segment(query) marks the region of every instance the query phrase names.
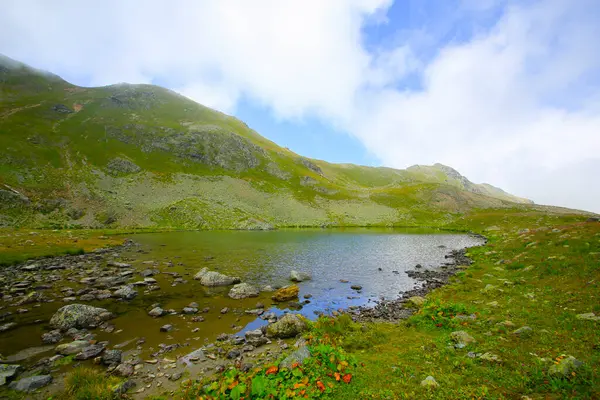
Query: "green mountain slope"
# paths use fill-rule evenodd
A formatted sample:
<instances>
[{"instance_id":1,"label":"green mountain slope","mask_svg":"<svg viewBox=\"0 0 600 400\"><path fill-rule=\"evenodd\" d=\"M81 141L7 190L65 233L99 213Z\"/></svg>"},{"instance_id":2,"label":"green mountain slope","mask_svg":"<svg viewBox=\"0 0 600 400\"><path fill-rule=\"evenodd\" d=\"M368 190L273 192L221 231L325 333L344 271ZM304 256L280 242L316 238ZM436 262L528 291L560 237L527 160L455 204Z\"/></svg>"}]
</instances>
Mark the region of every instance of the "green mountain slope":
<instances>
[{"instance_id":1,"label":"green mountain slope","mask_svg":"<svg viewBox=\"0 0 600 400\"><path fill-rule=\"evenodd\" d=\"M474 208L529 207L529 201L512 196L492 186L474 185L451 168L437 164L430 167L417 166L404 170L329 163L302 157L269 141L237 119L200 105L169 90L155 86L122 84L96 88L77 87L54 75L38 71L2 56L0 62L0 191L0 226L165 227L213 229L218 228L256 229L286 226L377 225L444 225Z\"/></svg>"}]
</instances>

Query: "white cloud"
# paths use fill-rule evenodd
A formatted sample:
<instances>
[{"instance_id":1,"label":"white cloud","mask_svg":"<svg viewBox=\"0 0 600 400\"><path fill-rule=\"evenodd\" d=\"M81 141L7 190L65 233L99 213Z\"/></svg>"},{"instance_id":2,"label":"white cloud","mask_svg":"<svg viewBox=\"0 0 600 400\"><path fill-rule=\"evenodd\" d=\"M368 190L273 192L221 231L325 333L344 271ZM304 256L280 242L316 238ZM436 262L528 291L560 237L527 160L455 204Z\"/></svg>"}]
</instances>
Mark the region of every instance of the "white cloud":
<instances>
[{"instance_id":1,"label":"white cloud","mask_svg":"<svg viewBox=\"0 0 600 400\"><path fill-rule=\"evenodd\" d=\"M600 29L597 22L599 9L592 0L573 2L559 0L519 3L506 9L496 25L465 42L447 44L432 57L419 59L418 49L412 48L410 39L387 51L366 51L361 29L365 23L394 23L384 17L390 0L220 1L83 1L4 0L0 17L0 52L42 68L97 85L121 82L158 82L204 104L231 113L241 97L272 109L275 117L288 119L317 116L359 138L385 165L403 167L417 163L443 162L455 167L474 181L486 181L537 201L600 211L598 191L590 188L600 170L600 99L597 94L600 71L600 53L595 48ZM465 7L477 11L490 10L502 2L462 0ZM398 89L407 74L420 74L422 89ZM414 37L425 34L421 27Z\"/></svg>"}]
</instances>

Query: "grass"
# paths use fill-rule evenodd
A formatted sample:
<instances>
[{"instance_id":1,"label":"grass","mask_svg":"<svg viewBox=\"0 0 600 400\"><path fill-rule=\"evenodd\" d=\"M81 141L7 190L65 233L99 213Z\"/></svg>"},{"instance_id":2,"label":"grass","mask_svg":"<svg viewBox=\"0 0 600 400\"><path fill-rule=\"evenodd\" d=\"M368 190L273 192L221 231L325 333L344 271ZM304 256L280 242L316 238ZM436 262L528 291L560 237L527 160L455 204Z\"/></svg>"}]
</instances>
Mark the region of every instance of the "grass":
<instances>
[{"instance_id":1,"label":"grass","mask_svg":"<svg viewBox=\"0 0 600 400\"><path fill-rule=\"evenodd\" d=\"M123 242L123 237L113 235L109 235L111 231L96 231L84 230L62 231L35 230L37 231L24 230L2 229L0 232L0 266L16 264L31 259L43 257L71 254L73 255L82 254L86 251L90 251L98 248L120 244Z\"/></svg>"},{"instance_id":2,"label":"grass","mask_svg":"<svg viewBox=\"0 0 600 400\"><path fill-rule=\"evenodd\" d=\"M63 393L59 394L56 398L58 400L112 400L120 397L115 393L115 390L123 380L113 376L107 376L102 370L88 367L79 367L68 373L65 379L65 389Z\"/></svg>"}]
</instances>

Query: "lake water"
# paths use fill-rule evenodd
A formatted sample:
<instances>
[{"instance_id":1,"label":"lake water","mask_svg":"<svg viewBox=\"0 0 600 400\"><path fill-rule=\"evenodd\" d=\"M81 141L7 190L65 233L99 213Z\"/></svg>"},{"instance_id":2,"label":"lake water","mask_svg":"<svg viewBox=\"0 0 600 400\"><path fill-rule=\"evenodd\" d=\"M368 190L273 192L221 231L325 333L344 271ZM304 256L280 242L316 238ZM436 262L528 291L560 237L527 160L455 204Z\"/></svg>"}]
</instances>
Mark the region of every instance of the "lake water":
<instances>
[{"instance_id":1,"label":"lake water","mask_svg":"<svg viewBox=\"0 0 600 400\"><path fill-rule=\"evenodd\" d=\"M206 288L192 278L203 266L229 275L239 276L243 281L261 287L265 285L282 286L290 284L289 275L292 269L312 274L312 280L299 283L301 302L304 295L311 295L310 302L297 311L313 319L317 312L328 312L353 305L362 305L380 297L395 298L403 291L413 289L417 283L404 272L420 264L425 268L435 268L447 261L444 257L452 250L478 245L482 240L463 234L453 234L415 230L381 229L312 230L182 232L139 234L129 236L140 245L117 255L119 260L131 263L137 272L147 269L157 270L156 278L160 290L150 292L138 287L139 296L128 302L114 300L92 301L87 304L105 307L119 316L112 321L117 329L111 333L97 331L99 340L109 340L111 346L144 336L146 340L140 355L147 358L160 344L187 343L186 347L173 354L184 353L215 339L219 333L238 333L258 327L266 322L244 312L256 307L257 302L264 303L266 310L281 314L287 310L287 303L275 304L270 299L271 293L263 293L257 298L238 300L228 298L227 294L230 288ZM47 322L54 311L65 304L58 300L35 308L23 316L17 329L1 334L0 351L4 356L17 353L23 349L41 345L40 335L49 330ZM209 312L200 314L206 319L202 322L192 322L191 316L171 315L155 319L146 314L156 302L166 309L180 310L192 302L198 303L200 310L208 306ZM160 326L171 323L175 329L168 333L160 332ZM176 283L173 273L178 274L186 283ZM350 286L359 284L363 288L359 293ZM225 315L219 311L226 306L231 310ZM136 347L134 340L123 349ZM131 281L143 279L136 274Z\"/></svg>"}]
</instances>

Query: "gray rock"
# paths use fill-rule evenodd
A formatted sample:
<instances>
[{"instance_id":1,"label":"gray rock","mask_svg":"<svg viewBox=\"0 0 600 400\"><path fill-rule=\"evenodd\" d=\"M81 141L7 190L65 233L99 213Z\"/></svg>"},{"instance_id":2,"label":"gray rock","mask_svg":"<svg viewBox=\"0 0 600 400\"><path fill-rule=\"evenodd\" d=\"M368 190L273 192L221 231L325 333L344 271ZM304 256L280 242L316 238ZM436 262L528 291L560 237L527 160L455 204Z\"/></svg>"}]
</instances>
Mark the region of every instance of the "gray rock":
<instances>
[{"instance_id":1,"label":"gray rock","mask_svg":"<svg viewBox=\"0 0 600 400\"><path fill-rule=\"evenodd\" d=\"M301 365L303 361L311 356L310 352L307 346L301 346L282 361L279 367L284 368L291 369L293 364L297 363Z\"/></svg>"},{"instance_id":2,"label":"gray rock","mask_svg":"<svg viewBox=\"0 0 600 400\"><path fill-rule=\"evenodd\" d=\"M67 330L70 328L90 328L98 326L101 323L114 317L112 314L105 309L81 304L72 304L61 307L53 316L50 321L50 326L56 329Z\"/></svg>"},{"instance_id":3,"label":"gray rock","mask_svg":"<svg viewBox=\"0 0 600 400\"><path fill-rule=\"evenodd\" d=\"M131 380L128 380L116 386L113 390L113 392L115 396L119 396L125 394L127 391L136 386L135 382Z\"/></svg>"},{"instance_id":4,"label":"gray rock","mask_svg":"<svg viewBox=\"0 0 600 400\"><path fill-rule=\"evenodd\" d=\"M34 376L28 377L15 382L10 383L10 388L17 391L26 392L32 392L40 388L44 387L48 385L52 382L52 376L48 375L38 375Z\"/></svg>"},{"instance_id":5,"label":"gray rock","mask_svg":"<svg viewBox=\"0 0 600 400\"><path fill-rule=\"evenodd\" d=\"M63 355L71 355L80 353L83 349L89 346L89 341L85 340L76 340L72 342L59 345L55 348L57 353Z\"/></svg>"},{"instance_id":6,"label":"gray rock","mask_svg":"<svg viewBox=\"0 0 600 400\"><path fill-rule=\"evenodd\" d=\"M362 290L362 286L360 285L353 285L352 284L351 289L358 291Z\"/></svg>"},{"instance_id":7,"label":"gray rock","mask_svg":"<svg viewBox=\"0 0 600 400\"><path fill-rule=\"evenodd\" d=\"M121 377L128 377L134 374L134 369L133 365L126 363L122 363L117 366L113 371L114 374Z\"/></svg>"},{"instance_id":8,"label":"gray rock","mask_svg":"<svg viewBox=\"0 0 600 400\"><path fill-rule=\"evenodd\" d=\"M227 358L230 359L234 359L240 356L241 354L241 352L240 351L236 349L231 349L227 354Z\"/></svg>"},{"instance_id":9,"label":"gray rock","mask_svg":"<svg viewBox=\"0 0 600 400\"><path fill-rule=\"evenodd\" d=\"M9 381L15 378L21 370L23 368L19 365L15 364L0 364L0 386L4 385Z\"/></svg>"},{"instance_id":10,"label":"gray rock","mask_svg":"<svg viewBox=\"0 0 600 400\"><path fill-rule=\"evenodd\" d=\"M290 273L290 280L296 282L302 282L307 280L311 280L312 278L310 274L304 272L300 272L293 269Z\"/></svg>"},{"instance_id":11,"label":"gray rock","mask_svg":"<svg viewBox=\"0 0 600 400\"><path fill-rule=\"evenodd\" d=\"M122 351L120 350L113 349L109 350L106 350L102 356L101 360L102 364L110 366L111 365L117 365L121 363L122 361Z\"/></svg>"},{"instance_id":12,"label":"gray rock","mask_svg":"<svg viewBox=\"0 0 600 400\"><path fill-rule=\"evenodd\" d=\"M184 307L182 311L184 315L185 314L190 315L198 313L198 308L188 307Z\"/></svg>"},{"instance_id":13,"label":"gray rock","mask_svg":"<svg viewBox=\"0 0 600 400\"><path fill-rule=\"evenodd\" d=\"M74 358L79 361L86 360L99 356L104 350L106 345L102 344L92 344L82 349L82 351L77 354Z\"/></svg>"},{"instance_id":14,"label":"gray rock","mask_svg":"<svg viewBox=\"0 0 600 400\"><path fill-rule=\"evenodd\" d=\"M527 338L532 336L533 334L533 330L531 327L527 326L524 326L520 328L514 331L513 330L513 335L523 338Z\"/></svg>"},{"instance_id":15,"label":"gray rock","mask_svg":"<svg viewBox=\"0 0 600 400\"><path fill-rule=\"evenodd\" d=\"M200 361L204 361L207 359L202 349L198 349L184 356L179 359L179 362L185 364L189 366L190 365L194 362Z\"/></svg>"},{"instance_id":16,"label":"gray rock","mask_svg":"<svg viewBox=\"0 0 600 400\"><path fill-rule=\"evenodd\" d=\"M167 312L163 309L160 307L154 307L153 309L148 312L148 315L152 317L160 317L166 315Z\"/></svg>"},{"instance_id":17,"label":"gray rock","mask_svg":"<svg viewBox=\"0 0 600 400\"><path fill-rule=\"evenodd\" d=\"M177 373L173 373L169 378L169 380L173 381L177 381L182 378L183 374L182 372L175 372Z\"/></svg>"},{"instance_id":18,"label":"gray rock","mask_svg":"<svg viewBox=\"0 0 600 400\"><path fill-rule=\"evenodd\" d=\"M9 330L14 329L17 325L16 323L12 322L8 323L5 324L1 325L0 326L0 333L5 332Z\"/></svg>"},{"instance_id":19,"label":"gray rock","mask_svg":"<svg viewBox=\"0 0 600 400\"><path fill-rule=\"evenodd\" d=\"M63 337L60 331L60 330L57 329L43 334L42 337L42 342L45 344L55 344L61 341Z\"/></svg>"},{"instance_id":20,"label":"gray rock","mask_svg":"<svg viewBox=\"0 0 600 400\"><path fill-rule=\"evenodd\" d=\"M131 300L137 296L138 292L131 287L131 286L126 285L124 286L114 292L114 296L127 300Z\"/></svg>"},{"instance_id":21,"label":"gray rock","mask_svg":"<svg viewBox=\"0 0 600 400\"><path fill-rule=\"evenodd\" d=\"M257 297L259 294L259 290L253 286L247 283L239 283L232 287L229 293L229 297L235 299L241 299L251 297Z\"/></svg>"},{"instance_id":22,"label":"gray rock","mask_svg":"<svg viewBox=\"0 0 600 400\"><path fill-rule=\"evenodd\" d=\"M106 263L108 264L106 265L119 268L130 268L131 266L131 264L123 263L114 261L110 261Z\"/></svg>"},{"instance_id":23,"label":"gray rock","mask_svg":"<svg viewBox=\"0 0 600 400\"><path fill-rule=\"evenodd\" d=\"M194 276L194 280L199 280L202 285L211 287L220 286L227 286L242 282L239 277L231 277L220 273L215 271L210 271L206 268L205 267Z\"/></svg>"},{"instance_id":24,"label":"gray rock","mask_svg":"<svg viewBox=\"0 0 600 400\"><path fill-rule=\"evenodd\" d=\"M163 325L160 329L161 332L169 332L173 329L173 325L169 324L165 324L167 325Z\"/></svg>"}]
</instances>

